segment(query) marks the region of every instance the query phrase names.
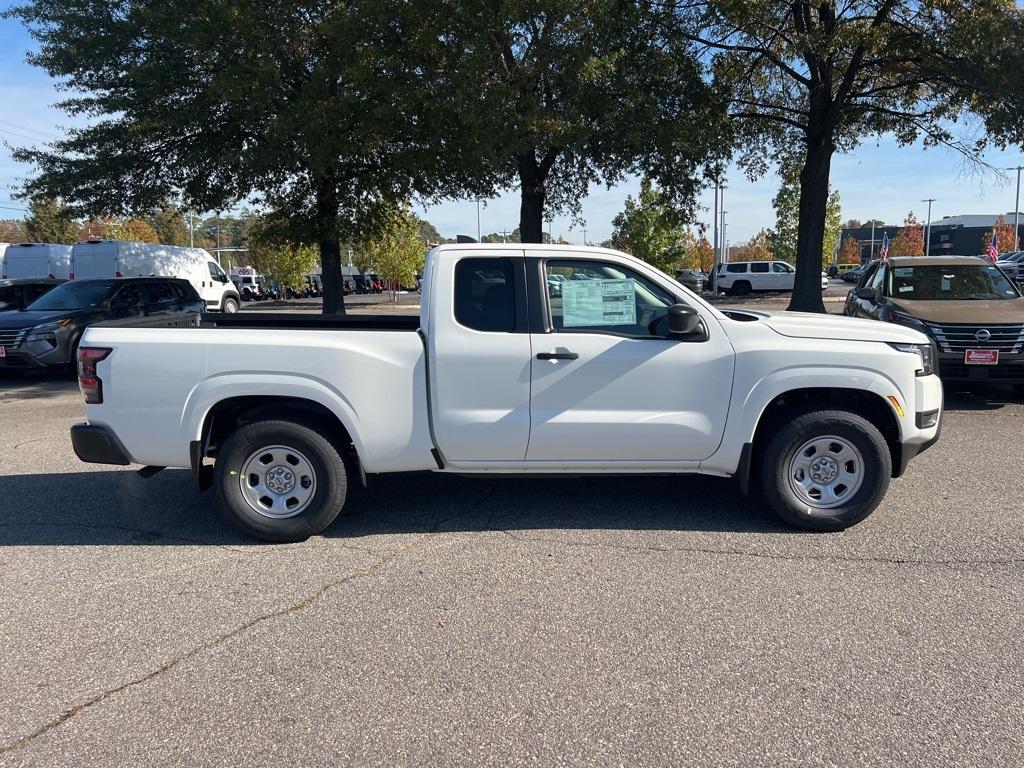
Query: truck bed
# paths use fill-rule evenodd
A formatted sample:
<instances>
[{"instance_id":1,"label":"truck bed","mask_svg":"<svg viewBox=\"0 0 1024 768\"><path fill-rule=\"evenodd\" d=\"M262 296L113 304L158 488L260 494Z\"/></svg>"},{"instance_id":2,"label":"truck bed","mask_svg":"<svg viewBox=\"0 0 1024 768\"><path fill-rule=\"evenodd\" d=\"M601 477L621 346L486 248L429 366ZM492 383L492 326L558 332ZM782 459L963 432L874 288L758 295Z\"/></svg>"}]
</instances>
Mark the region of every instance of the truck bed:
<instances>
[{"instance_id":1,"label":"truck bed","mask_svg":"<svg viewBox=\"0 0 1024 768\"><path fill-rule=\"evenodd\" d=\"M401 331L416 332L420 326L420 319L418 315L370 315L366 314L352 315L338 315L304 314L285 312L242 312L237 314L211 313L203 314L200 327L207 328L229 328L279 330L371 331Z\"/></svg>"}]
</instances>

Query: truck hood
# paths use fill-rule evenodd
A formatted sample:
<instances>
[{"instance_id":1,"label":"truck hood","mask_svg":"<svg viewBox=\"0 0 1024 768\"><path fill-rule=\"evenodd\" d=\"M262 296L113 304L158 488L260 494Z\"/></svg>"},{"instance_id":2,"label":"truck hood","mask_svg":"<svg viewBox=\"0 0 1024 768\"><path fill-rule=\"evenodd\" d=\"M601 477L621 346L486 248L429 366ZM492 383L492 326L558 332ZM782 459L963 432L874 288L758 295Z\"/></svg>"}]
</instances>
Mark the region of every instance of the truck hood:
<instances>
[{"instance_id":1,"label":"truck hood","mask_svg":"<svg viewBox=\"0 0 1024 768\"><path fill-rule=\"evenodd\" d=\"M837 340L924 344L930 342L924 334L909 328L891 323L825 314L759 310L753 314L764 314L763 322L776 332L784 336L799 338L810 338L828 340Z\"/></svg>"},{"instance_id":2,"label":"truck hood","mask_svg":"<svg viewBox=\"0 0 1024 768\"><path fill-rule=\"evenodd\" d=\"M889 300L891 307L895 310L924 321L939 323L994 324L1024 324L1024 298L999 300L974 300L954 301L950 300L924 301Z\"/></svg>"}]
</instances>

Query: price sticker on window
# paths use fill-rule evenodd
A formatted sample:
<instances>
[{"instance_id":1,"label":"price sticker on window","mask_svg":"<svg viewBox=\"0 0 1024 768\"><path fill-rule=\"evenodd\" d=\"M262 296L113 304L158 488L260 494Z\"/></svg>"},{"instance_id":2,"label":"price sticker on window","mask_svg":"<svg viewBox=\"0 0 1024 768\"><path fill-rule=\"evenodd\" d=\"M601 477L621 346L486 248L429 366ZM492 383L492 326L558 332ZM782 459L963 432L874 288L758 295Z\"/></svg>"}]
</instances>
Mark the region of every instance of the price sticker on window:
<instances>
[{"instance_id":1,"label":"price sticker on window","mask_svg":"<svg viewBox=\"0 0 1024 768\"><path fill-rule=\"evenodd\" d=\"M569 280L562 283L563 315L563 327L611 326L636 325L635 281L631 279L586 279L582 280Z\"/></svg>"}]
</instances>

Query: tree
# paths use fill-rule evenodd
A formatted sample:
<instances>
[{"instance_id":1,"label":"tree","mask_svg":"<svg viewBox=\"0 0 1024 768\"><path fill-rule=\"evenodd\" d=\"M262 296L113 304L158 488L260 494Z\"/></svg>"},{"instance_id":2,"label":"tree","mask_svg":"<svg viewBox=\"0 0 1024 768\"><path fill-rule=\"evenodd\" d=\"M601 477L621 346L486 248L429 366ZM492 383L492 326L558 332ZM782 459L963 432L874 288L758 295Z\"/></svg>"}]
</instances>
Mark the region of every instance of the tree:
<instances>
[{"instance_id":1,"label":"tree","mask_svg":"<svg viewBox=\"0 0 1024 768\"><path fill-rule=\"evenodd\" d=\"M906 217L902 228L890 244L889 255L894 256L921 256L924 252L923 244L924 228L911 210Z\"/></svg>"},{"instance_id":2,"label":"tree","mask_svg":"<svg viewBox=\"0 0 1024 768\"><path fill-rule=\"evenodd\" d=\"M694 251L694 260L696 263L696 267L706 272L710 272L713 268L714 264L714 250L711 244L703 235L696 243Z\"/></svg>"},{"instance_id":3,"label":"tree","mask_svg":"<svg viewBox=\"0 0 1024 768\"><path fill-rule=\"evenodd\" d=\"M424 219L414 216L418 224L418 235L423 242L429 245L433 245L451 242L453 241L443 237L432 223Z\"/></svg>"},{"instance_id":4,"label":"tree","mask_svg":"<svg viewBox=\"0 0 1024 768\"><path fill-rule=\"evenodd\" d=\"M613 220L614 229L611 240L612 247L622 250L639 258L666 272L670 272L684 259L689 232L681 223L679 214L651 182L645 179L642 183L639 199L635 201L630 195L626 199L623 210Z\"/></svg>"},{"instance_id":5,"label":"tree","mask_svg":"<svg viewBox=\"0 0 1024 768\"><path fill-rule=\"evenodd\" d=\"M9 243L17 243L29 241L25 228L24 222L17 220L0 220L0 242Z\"/></svg>"},{"instance_id":6,"label":"tree","mask_svg":"<svg viewBox=\"0 0 1024 768\"><path fill-rule=\"evenodd\" d=\"M768 261L773 260L774 256L771 244L771 233L766 229L762 229L746 243L739 246L736 257L737 261Z\"/></svg>"},{"instance_id":7,"label":"tree","mask_svg":"<svg viewBox=\"0 0 1024 768\"><path fill-rule=\"evenodd\" d=\"M998 253L1005 253L1018 250L1017 239L1015 235L1015 228L1013 224L1006 222L1003 216L999 216L995 222L996 242ZM985 249L988 247L992 240L993 230L989 229L982 238L981 249L980 253L985 253Z\"/></svg>"},{"instance_id":8,"label":"tree","mask_svg":"<svg viewBox=\"0 0 1024 768\"><path fill-rule=\"evenodd\" d=\"M703 47L703 60L720 93L729 95L743 165L755 176L764 170L767 159L799 147L800 193L796 255L797 276L789 309L824 312L819 280L827 216L829 174L834 152L851 150L865 136L893 135L902 145L924 138L925 145L947 145L976 161L986 145L1020 144L1024 138L1024 87L1015 76L1024 60L1020 40L1024 22L1014 3L1003 0L978 0L969 3L944 0L697 0L667 5L681 37ZM974 114L986 133L978 141L959 140L952 129L964 114Z\"/></svg>"},{"instance_id":9,"label":"tree","mask_svg":"<svg viewBox=\"0 0 1024 768\"><path fill-rule=\"evenodd\" d=\"M260 273L283 288L299 289L304 283L306 274L311 273L317 264L318 256L317 248L308 244L289 242L287 238L288 224L279 220L275 213L254 220L248 239L248 262Z\"/></svg>"},{"instance_id":10,"label":"tree","mask_svg":"<svg viewBox=\"0 0 1024 768\"><path fill-rule=\"evenodd\" d=\"M852 229L857 229L862 227L861 221L855 218L852 218L847 220L843 226L843 228Z\"/></svg>"},{"instance_id":11,"label":"tree","mask_svg":"<svg viewBox=\"0 0 1024 768\"><path fill-rule=\"evenodd\" d=\"M428 245L420 237L419 221L405 205L395 207L378 218L378 224L369 237L358 243L356 248L362 262L390 283L407 286L415 285L416 274L423 268Z\"/></svg>"},{"instance_id":12,"label":"tree","mask_svg":"<svg viewBox=\"0 0 1024 768\"><path fill-rule=\"evenodd\" d=\"M158 242L169 245L182 246L188 246L192 239L182 211L177 205L167 204L148 218L147 222L154 231Z\"/></svg>"},{"instance_id":13,"label":"tree","mask_svg":"<svg viewBox=\"0 0 1024 768\"><path fill-rule=\"evenodd\" d=\"M103 234L104 239L120 240L149 243L155 243L160 242L157 234L149 224L139 219L131 218L108 223Z\"/></svg>"},{"instance_id":14,"label":"tree","mask_svg":"<svg viewBox=\"0 0 1024 768\"><path fill-rule=\"evenodd\" d=\"M869 228L873 226L877 228L886 226L882 220L876 219L869 219L863 223L863 227Z\"/></svg>"},{"instance_id":15,"label":"tree","mask_svg":"<svg viewBox=\"0 0 1024 768\"><path fill-rule=\"evenodd\" d=\"M858 239L851 237L847 237L843 239L839 254L838 264L860 264L860 245Z\"/></svg>"},{"instance_id":16,"label":"tree","mask_svg":"<svg viewBox=\"0 0 1024 768\"><path fill-rule=\"evenodd\" d=\"M453 160L437 138L445 124L434 107L444 101L433 92L438 60L423 57L436 51L440 38L419 31L429 18L417 7L359 0L349 3L255 3L231 0L198 8L190 3L98 4L87 9L58 0L28 0L11 12L26 23L39 45L28 60L74 87L61 105L67 112L90 115L89 125L43 149L19 149L14 156L37 167L28 190L50 196L65 195L81 214L147 215L175 198L194 210L223 210L243 199L259 201L288 219L293 241L317 243L323 268L325 313L341 311L340 242L363 231L390 201L407 200L411 188L426 196L436 190L443 166Z\"/></svg>"},{"instance_id":17,"label":"tree","mask_svg":"<svg viewBox=\"0 0 1024 768\"><path fill-rule=\"evenodd\" d=\"M723 109L687 51L688 44L664 38L655 2L604 0L582 4L569 0L524 0L515 4L425 0L422 13L439 21L433 36L442 42L440 56L446 76L437 104L447 115L458 115L459 134L449 137L448 157L481 196L517 183L521 191L520 228L523 242L542 243L546 212L578 213L579 202L591 183L611 183L629 173L652 177L683 209L693 206L699 175L706 166L722 159L728 147Z\"/></svg>"},{"instance_id":18,"label":"tree","mask_svg":"<svg viewBox=\"0 0 1024 768\"><path fill-rule=\"evenodd\" d=\"M772 202L776 213L776 224L771 236L772 249L776 259L787 261L792 264L796 263L799 228L800 181L798 164L789 159L780 163L780 188ZM826 223L825 234L822 245L822 261L832 261L842 228L841 219L841 205L838 191L830 187L826 212Z\"/></svg>"},{"instance_id":19,"label":"tree","mask_svg":"<svg viewBox=\"0 0 1024 768\"><path fill-rule=\"evenodd\" d=\"M24 225L29 241L62 244L71 244L75 242L78 229L78 225L75 221L71 209L61 201L54 198L38 197L31 200L29 204L29 215L26 219Z\"/></svg>"}]
</instances>

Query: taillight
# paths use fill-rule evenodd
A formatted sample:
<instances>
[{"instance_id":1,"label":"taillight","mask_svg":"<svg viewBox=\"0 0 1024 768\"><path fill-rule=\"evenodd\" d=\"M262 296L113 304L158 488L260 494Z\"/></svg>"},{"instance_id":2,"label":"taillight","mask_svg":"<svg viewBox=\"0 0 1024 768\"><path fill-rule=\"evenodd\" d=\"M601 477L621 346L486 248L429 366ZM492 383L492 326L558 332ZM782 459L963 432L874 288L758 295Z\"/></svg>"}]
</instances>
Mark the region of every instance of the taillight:
<instances>
[{"instance_id":1,"label":"taillight","mask_svg":"<svg viewBox=\"0 0 1024 768\"><path fill-rule=\"evenodd\" d=\"M106 358L113 350L109 348L87 347L79 347L78 354L78 377L80 388L87 404L99 404L103 403L102 394L102 383L97 374L97 363Z\"/></svg>"}]
</instances>

